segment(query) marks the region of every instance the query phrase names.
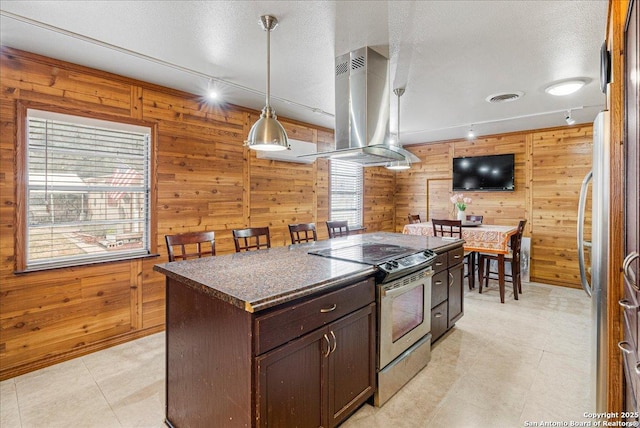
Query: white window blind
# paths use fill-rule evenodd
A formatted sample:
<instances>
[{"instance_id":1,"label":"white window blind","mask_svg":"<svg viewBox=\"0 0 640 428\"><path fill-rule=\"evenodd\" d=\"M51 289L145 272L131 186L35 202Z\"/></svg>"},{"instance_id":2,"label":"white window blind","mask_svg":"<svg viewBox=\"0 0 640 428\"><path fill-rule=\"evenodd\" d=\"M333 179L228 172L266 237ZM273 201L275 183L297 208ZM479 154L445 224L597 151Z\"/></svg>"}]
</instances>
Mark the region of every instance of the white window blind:
<instances>
[{"instance_id":1,"label":"white window blind","mask_svg":"<svg viewBox=\"0 0 640 428\"><path fill-rule=\"evenodd\" d=\"M150 254L150 128L28 109L27 128L27 177L25 201L26 205L26 269L33 270L129 258Z\"/></svg>"},{"instance_id":2,"label":"white window blind","mask_svg":"<svg viewBox=\"0 0 640 428\"><path fill-rule=\"evenodd\" d=\"M349 227L354 228L362 227L363 209L363 167L358 164L350 162L337 160L330 160L330 219L333 221L348 221Z\"/></svg>"}]
</instances>

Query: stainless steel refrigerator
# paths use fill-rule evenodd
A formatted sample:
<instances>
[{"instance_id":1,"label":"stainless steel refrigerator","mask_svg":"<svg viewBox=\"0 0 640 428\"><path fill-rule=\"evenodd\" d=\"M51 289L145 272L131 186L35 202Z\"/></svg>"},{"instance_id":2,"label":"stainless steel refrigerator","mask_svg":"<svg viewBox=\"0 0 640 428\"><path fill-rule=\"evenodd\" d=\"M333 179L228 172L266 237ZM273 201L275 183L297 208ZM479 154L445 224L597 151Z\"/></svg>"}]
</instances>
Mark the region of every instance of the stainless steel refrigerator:
<instances>
[{"instance_id":1,"label":"stainless steel refrigerator","mask_svg":"<svg viewBox=\"0 0 640 428\"><path fill-rule=\"evenodd\" d=\"M592 169L583 180L579 201L577 231L578 255L582 287L591 300L592 331L591 338L592 361L591 368L591 391L592 403L596 412L606 412L607 404L607 370L608 350L607 301L608 295L607 280L608 253L610 170L610 134L609 130L610 118L609 111L601 111L595 119L593 129L593 158ZM591 204L591 214L589 222L587 208ZM590 228L591 240L584 240ZM590 254L590 268L585 256ZM587 200L590 193L591 199Z\"/></svg>"}]
</instances>

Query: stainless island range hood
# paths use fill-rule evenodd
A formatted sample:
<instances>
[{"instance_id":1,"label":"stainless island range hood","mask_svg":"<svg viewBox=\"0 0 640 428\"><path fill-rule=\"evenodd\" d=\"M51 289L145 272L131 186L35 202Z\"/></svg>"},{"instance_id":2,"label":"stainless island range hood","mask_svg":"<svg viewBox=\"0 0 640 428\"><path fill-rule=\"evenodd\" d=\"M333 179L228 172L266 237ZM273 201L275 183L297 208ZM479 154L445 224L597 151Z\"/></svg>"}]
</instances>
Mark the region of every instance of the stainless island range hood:
<instances>
[{"instance_id":1,"label":"stainless island range hood","mask_svg":"<svg viewBox=\"0 0 640 428\"><path fill-rule=\"evenodd\" d=\"M391 162L406 160L410 163L420 162L420 159L400 146L389 143L390 95L388 72L388 59L369 47L364 47L336 57L335 76L335 150L308 155L300 156L306 158L323 158L338 159L357 163L366 166L384 166Z\"/></svg>"}]
</instances>

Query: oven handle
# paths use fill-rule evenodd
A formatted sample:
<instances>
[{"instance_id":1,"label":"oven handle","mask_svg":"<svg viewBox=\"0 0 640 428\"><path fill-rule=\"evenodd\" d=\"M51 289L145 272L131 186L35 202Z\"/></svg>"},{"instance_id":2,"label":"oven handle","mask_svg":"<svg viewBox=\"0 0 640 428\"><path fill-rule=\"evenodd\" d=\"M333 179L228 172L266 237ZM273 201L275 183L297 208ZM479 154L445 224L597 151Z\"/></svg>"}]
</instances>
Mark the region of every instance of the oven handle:
<instances>
[{"instance_id":1,"label":"oven handle","mask_svg":"<svg viewBox=\"0 0 640 428\"><path fill-rule=\"evenodd\" d=\"M389 297L393 298L393 297L411 290L419 286L425 285L423 281L416 281L396 288L386 289L382 285L381 289L381 297ZM427 279L430 281L431 276L433 276L433 271L430 270L425 272L423 279Z\"/></svg>"}]
</instances>

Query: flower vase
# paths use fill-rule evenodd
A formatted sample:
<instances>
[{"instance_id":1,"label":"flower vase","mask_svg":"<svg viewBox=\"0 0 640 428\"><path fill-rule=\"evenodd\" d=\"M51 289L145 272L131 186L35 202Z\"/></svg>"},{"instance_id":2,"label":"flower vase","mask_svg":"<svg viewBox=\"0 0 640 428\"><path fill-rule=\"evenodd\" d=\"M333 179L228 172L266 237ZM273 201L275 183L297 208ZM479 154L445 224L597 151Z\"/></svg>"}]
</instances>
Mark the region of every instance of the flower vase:
<instances>
[{"instance_id":1,"label":"flower vase","mask_svg":"<svg viewBox=\"0 0 640 428\"><path fill-rule=\"evenodd\" d=\"M457 219L461 221L465 221L466 219L465 211L462 210L458 210L457 213Z\"/></svg>"}]
</instances>

